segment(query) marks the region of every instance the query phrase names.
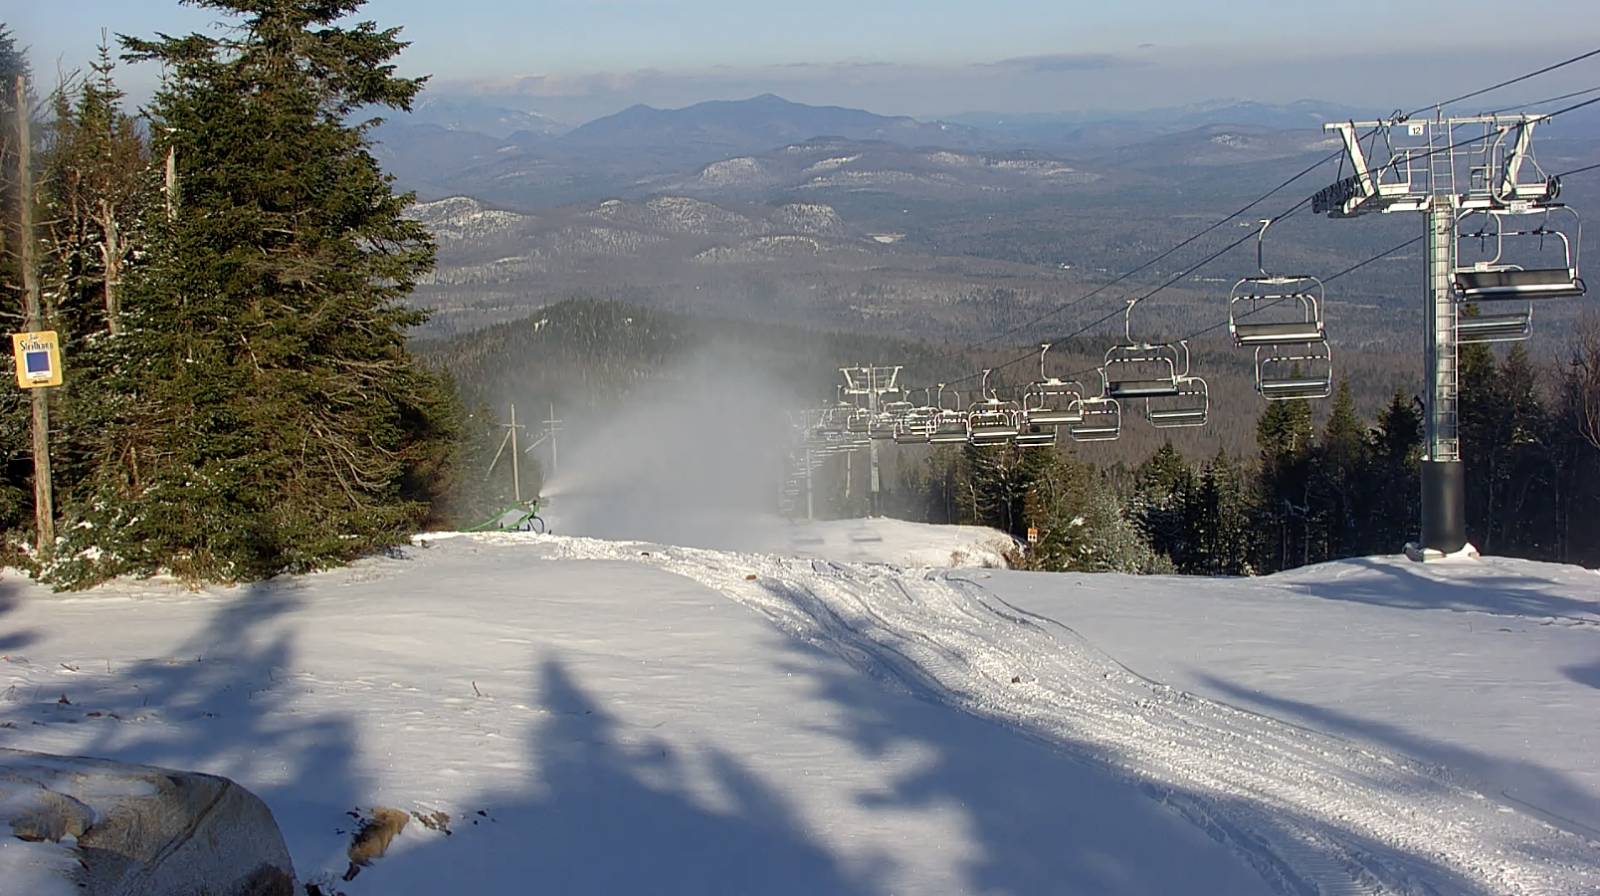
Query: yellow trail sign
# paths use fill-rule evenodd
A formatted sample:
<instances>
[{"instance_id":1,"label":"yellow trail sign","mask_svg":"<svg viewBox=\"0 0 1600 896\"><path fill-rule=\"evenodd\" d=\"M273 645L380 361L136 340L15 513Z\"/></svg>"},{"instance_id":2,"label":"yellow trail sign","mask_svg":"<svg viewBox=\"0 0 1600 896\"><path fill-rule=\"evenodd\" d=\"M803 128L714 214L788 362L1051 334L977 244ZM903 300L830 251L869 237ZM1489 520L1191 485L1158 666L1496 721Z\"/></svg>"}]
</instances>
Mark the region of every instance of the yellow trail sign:
<instances>
[{"instance_id":1,"label":"yellow trail sign","mask_svg":"<svg viewBox=\"0 0 1600 896\"><path fill-rule=\"evenodd\" d=\"M59 342L56 331L37 331L13 334L13 348L18 386L25 389L62 385L63 380Z\"/></svg>"}]
</instances>

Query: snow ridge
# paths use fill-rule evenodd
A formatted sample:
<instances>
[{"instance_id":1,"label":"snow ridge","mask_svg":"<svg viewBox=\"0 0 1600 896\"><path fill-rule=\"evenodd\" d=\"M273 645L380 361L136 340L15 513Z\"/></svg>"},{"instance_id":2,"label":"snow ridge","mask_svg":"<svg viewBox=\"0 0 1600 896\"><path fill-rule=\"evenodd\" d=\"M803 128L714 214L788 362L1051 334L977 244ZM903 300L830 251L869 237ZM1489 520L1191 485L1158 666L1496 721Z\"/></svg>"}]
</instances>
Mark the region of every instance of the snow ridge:
<instances>
[{"instance_id":1,"label":"snow ridge","mask_svg":"<svg viewBox=\"0 0 1600 896\"><path fill-rule=\"evenodd\" d=\"M1286 894L1528 894L1593 893L1600 880L1600 845L1477 793L1463 775L1184 693L1133 674L1064 626L1013 608L973 583L946 572L545 536L538 539L564 558L642 561L695 580L767 616L790 635L838 655L858 669L914 695L1003 724L1140 787L1249 861L1267 881Z\"/></svg>"}]
</instances>

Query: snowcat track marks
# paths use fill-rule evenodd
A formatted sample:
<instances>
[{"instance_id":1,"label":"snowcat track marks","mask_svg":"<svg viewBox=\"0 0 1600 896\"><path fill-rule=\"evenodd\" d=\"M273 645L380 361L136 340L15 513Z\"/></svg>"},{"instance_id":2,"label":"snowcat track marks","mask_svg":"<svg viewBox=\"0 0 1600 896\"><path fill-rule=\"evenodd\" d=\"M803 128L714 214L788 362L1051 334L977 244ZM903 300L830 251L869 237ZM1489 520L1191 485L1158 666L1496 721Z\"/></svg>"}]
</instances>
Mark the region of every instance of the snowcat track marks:
<instances>
[{"instance_id":1,"label":"snowcat track marks","mask_svg":"<svg viewBox=\"0 0 1600 896\"><path fill-rule=\"evenodd\" d=\"M693 579L765 615L781 629L880 680L887 680L920 697L990 720L1126 781L1196 823L1288 896L1412 896L1592 893L1600 857L1590 842L1483 796L1465 775L1175 690L1130 672L1063 624L1010 607L977 584L946 574L912 574L889 565L847 564L654 545L640 558L639 545L557 538L543 541L565 556L642 562ZM754 563L761 574L756 582L744 578ZM1024 687L1013 681L1023 671L1032 679Z\"/></svg>"}]
</instances>

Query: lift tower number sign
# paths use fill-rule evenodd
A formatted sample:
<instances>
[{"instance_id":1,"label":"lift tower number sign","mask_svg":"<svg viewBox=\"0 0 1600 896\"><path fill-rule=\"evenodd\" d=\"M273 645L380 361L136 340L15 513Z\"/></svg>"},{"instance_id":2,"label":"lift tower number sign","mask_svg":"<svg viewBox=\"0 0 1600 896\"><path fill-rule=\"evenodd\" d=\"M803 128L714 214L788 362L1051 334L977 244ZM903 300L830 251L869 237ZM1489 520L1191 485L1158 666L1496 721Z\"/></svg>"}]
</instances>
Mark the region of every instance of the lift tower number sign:
<instances>
[{"instance_id":1,"label":"lift tower number sign","mask_svg":"<svg viewBox=\"0 0 1600 896\"><path fill-rule=\"evenodd\" d=\"M61 385L63 381L59 342L56 331L39 331L13 334L13 348L18 386L27 389Z\"/></svg>"}]
</instances>

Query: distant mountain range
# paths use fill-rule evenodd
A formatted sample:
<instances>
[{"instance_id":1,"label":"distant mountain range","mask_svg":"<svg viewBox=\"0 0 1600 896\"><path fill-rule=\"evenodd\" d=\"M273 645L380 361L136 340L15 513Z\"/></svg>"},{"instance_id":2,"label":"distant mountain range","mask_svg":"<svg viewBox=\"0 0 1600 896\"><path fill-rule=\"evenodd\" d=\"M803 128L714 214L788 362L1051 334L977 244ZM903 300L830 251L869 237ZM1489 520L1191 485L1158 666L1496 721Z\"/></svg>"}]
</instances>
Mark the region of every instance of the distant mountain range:
<instances>
[{"instance_id":1,"label":"distant mountain range","mask_svg":"<svg viewBox=\"0 0 1600 896\"><path fill-rule=\"evenodd\" d=\"M990 128L959 122L929 122L834 106L810 106L766 94L743 101L716 101L667 110L638 105L566 131L549 119L462 99L423 104L412 118L389 122L376 132L380 160L404 185L431 199L460 194L517 207L549 207L615 196L635 197L668 190L760 202L763 190L875 189L952 197L970 190L1054 189L1098 179L1084 162L1101 158L1140 166L1226 164L1293 155L1322 137L1310 128L1359 110L1310 102L1274 107L1248 103L1146 113L1102 125L1063 116L1008 118L974 113L969 120L986 122ZM1193 124L1208 118L1252 118L1250 125Z\"/></svg>"},{"instance_id":2,"label":"distant mountain range","mask_svg":"<svg viewBox=\"0 0 1600 896\"><path fill-rule=\"evenodd\" d=\"M734 155L765 150L818 137L840 137L852 140L892 142L908 146L933 146L956 149L991 149L1017 146L1019 139L965 125L939 122L926 123L904 116L892 117L836 106L810 106L768 94L741 101L712 101L667 111L639 105L580 126L553 141L556 146L573 151L609 150L632 144L648 144L661 151L693 155Z\"/></svg>"},{"instance_id":3,"label":"distant mountain range","mask_svg":"<svg viewBox=\"0 0 1600 896\"><path fill-rule=\"evenodd\" d=\"M471 131L497 138L504 138L516 133L554 135L571 130L571 126L539 113L516 109L468 97L433 96L425 95L416 103L411 115L397 120L402 124L429 125L452 131Z\"/></svg>"},{"instance_id":4,"label":"distant mountain range","mask_svg":"<svg viewBox=\"0 0 1600 896\"><path fill-rule=\"evenodd\" d=\"M654 142L695 151L713 151L731 154L758 152L784 144L824 136L956 149L1107 147L1162 134L1214 124L1243 125L1283 129L1316 128L1327 121L1380 117L1388 112L1310 100L1278 105L1246 101L1226 101L1132 112L1007 113L971 111L926 121L904 116L885 116L853 108L805 105L767 94L745 100L705 102L679 109L660 109L640 104L575 127L536 112L513 108L491 97L425 96L410 116L396 120L396 124L433 125L448 130L472 131L526 145L545 143L569 149L611 148L649 133Z\"/></svg>"},{"instance_id":5,"label":"distant mountain range","mask_svg":"<svg viewBox=\"0 0 1600 896\"><path fill-rule=\"evenodd\" d=\"M968 112L949 116L950 121L1009 136L1032 146L1082 152L1116 147L1167 134L1216 125L1257 127L1285 130L1320 128L1324 122L1379 118L1391 113L1304 99L1293 103L1276 105L1247 101L1225 101L1131 112L1101 111L1045 114L1014 114L990 112Z\"/></svg>"}]
</instances>

